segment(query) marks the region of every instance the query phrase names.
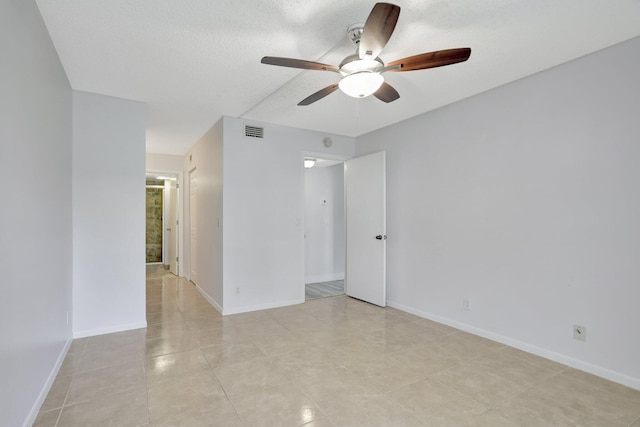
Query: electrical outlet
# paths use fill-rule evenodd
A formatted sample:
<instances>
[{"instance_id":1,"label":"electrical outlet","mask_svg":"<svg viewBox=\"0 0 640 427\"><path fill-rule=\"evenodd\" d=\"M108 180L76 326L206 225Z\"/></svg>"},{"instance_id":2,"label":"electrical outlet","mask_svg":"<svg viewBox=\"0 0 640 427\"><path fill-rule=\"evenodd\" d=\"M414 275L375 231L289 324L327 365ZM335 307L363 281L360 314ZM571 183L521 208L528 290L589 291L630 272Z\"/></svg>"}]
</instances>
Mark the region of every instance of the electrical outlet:
<instances>
[{"instance_id":1,"label":"electrical outlet","mask_svg":"<svg viewBox=\"0 0 640 427\"><path fill-rule=\"evenodd\" d=\"M236 287L236 294L240 294L240 287Z\"/></svg>"},{"instance_id":2,"label":"electrical outlet","mask_svg":"<svg viewBox=\"0 0 640 427\"><path fill-rule=\"evenodd\" d=\"M586 341L586 327L584 326L578 325L574 325L573 328L573 338L577 340L584 341Z\"/></svg>"},{"instance_id":3,"label":"electrical outlet","mask_svg":"<svg viewBox=\"0 0 640 427\"><path fill-rule=\"evenodd\" d=\"M463 310L469 311L470 309L470 302L468 298L463 298L462 305Z\"/></svg>"}]
</instances>

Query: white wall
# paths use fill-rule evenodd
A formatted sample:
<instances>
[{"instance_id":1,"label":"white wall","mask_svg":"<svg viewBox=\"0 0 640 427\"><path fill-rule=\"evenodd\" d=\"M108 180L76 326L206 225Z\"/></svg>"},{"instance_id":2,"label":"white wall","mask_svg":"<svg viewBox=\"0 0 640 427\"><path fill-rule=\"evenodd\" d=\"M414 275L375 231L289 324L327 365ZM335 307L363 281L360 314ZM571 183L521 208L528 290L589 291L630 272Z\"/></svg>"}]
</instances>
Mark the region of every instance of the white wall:
<instances>
[{"instance_id":1,"label":"white wall","mask_svg":"<svg viewBox=\"0 0 640 427\"><path fill-rule=\"evenodd\" d=\"M264 128L264 139L244 137L244 120L224 117L224 313L229 314L304 302L303 179L303 158L305 154L314 154L318 157L330 158L336 156L345 159L353 156L355 140L351 138L268 124L256 123ZM332 147L326 148L322 145L323 138L329 136L333 141Z\"/></svg>"},{"instance_id":2,"label":"white wall","mask_svg":"<svg viewBox=\"0 0 640 427\"><path fill-rule=\"evenodd\" d=\"M640 335L633 328L640 323L640 261L640 171L638 167L640 124L640 38L636 39L356 139L358 154L387 150L388 279L388 304L457 325L640 389ZM587 326L587 342L580 342L571 338L573 323ZM462 298L470 298L471 311L462 311Z\"/></svg>"},{"instance_id":3,"label":"white wall","mask_svg":"<svg viewBox=\"0 0 640 427\"><path fill-rule=\"evenodd\" d=\"M175 172L182 171L184 166L184 156L171 155L152 153L146 153L146 170L152 172Z\"/></svg>"},{"instance_id":4,"label":"white wall","mask_svg":"<svg viewBox=\"0 0 640 427\"><path fill-rule=\"evenodd\" d=\"M313 283L344 279L345 264L344 205L344 164L339 164L328 167L316 167L305 169L304 180L305 206L304 214L305 234L305 283Z\"/></svg>"},{"instance_id":5,"label":"white wall","mask_svg":"<svg viewBox=\"0 0 640 427\"><path fill-rule=\"evenodd\" d=\"M71 198L72 102L70 86L36 6L32 1L0 1L0 50L2 57L0 68L0 165L5 178L0 213L0 269L2 276L3 295L0 299L0 424L8 426L31 425L67 349L72 333L66 317L72 308L72 245Z\"/></svg>"},{"instance_id":6,"label":"white wall","mask_svg":"<svg viewBox=\"0 0 640 427\"><path fill-rule=\"evenodd\" d=\"M75 337L94 335L123 330L146 327L145 294L145 144L146 109L143 103L82 92L74 91L73 96L73 243L74 247L73 268L74 291L73 296L74 317L73 328Z\"/></svg>"},{"instance_id":7,"label":"white wall","mask_svg":"<svg viewBox=\"0 0 640 427\"><path fill-rule=\"evenodd\" d=\"M222 238L223 204L223 122L221 118L194 146L183 158L183 167L185 171L184 196L184 260L185 274L195 282L199 290L211 304L221 311L223 303L223 242ZM198 269L198 279L190 277L191 269L191 224L189 172L194 171L197 175L197 208L194 213L198 226L198 235L196 251L197 257L195 261Z\"/></svg>"}]
</instances>

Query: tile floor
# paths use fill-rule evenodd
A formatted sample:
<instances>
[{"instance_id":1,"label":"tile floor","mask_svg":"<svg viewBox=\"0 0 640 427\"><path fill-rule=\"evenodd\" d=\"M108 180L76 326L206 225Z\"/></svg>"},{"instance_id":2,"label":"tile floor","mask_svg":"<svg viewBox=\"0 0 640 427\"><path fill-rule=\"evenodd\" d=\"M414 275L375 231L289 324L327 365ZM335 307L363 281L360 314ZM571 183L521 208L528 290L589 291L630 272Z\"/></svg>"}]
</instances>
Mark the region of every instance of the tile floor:
<instances>
[{"instance_id":1,"label":"tile floor","mask_svg":"<svg viewBox=\"0 0 640 427\"><path fill-rule=\"evenodd\" d=\"M308 301L313 299L322 298L341 295L345 295L344 284L344 280L336 280L332 281L313 283L309 283L305 285L305 300Z\"/></svg>"},{"instance_id":2,"label":"tile floor","mask_svg":"<svg viewBox=\"0 0 640 427\"><path fill-rule=\"evenodd\" d=\"M342 296L311 301L299 306L221 317L187 281L158 273L147 279L147 306L148 328L75 340L37 419L36 426L314 426L640 426L640 392L470 334L389 308L383 309Z\"/></svg>"}]
</instances>

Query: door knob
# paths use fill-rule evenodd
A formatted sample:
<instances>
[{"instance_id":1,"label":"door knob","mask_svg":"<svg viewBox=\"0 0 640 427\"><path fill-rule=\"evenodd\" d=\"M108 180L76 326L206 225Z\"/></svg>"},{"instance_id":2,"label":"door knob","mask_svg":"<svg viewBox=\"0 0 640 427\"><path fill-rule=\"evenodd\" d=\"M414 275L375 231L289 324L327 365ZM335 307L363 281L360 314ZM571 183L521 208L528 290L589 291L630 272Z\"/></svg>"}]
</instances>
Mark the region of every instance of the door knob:
<instances>
[{"instance_id":1,"label":"door knob","mask_svg":"<svg viewBox=\"0 0 640 427\"><path fill-rule=\"evenodd\" d=\"M387 238L387 236L385 235L378 235L374 237L378 240L386 240Z\"/></svg>"}]
</instances>

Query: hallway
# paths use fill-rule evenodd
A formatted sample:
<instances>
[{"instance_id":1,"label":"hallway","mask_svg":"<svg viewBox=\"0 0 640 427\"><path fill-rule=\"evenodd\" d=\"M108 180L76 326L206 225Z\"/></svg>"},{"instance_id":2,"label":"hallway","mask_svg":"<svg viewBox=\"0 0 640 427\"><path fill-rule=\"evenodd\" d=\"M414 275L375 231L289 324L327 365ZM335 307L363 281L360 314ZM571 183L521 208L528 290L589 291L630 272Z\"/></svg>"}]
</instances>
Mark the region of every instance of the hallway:
<instances>
[{"instance_id":1,"label":"hallway","mask_svg":"<svg viewBox=\"0 0 640 427\"><path fill-rule=\"evenodd\" d=\"M640 392L455 329L390 308L380 308L344 296L318 299L301 305L222 317L206 302L189 282L169 274L155 273L147 277L147 308L148 328L75 340L39 415L36 426L303 426L474 426L575 425L640 426Z\"/></svg>"}]
</instances>

